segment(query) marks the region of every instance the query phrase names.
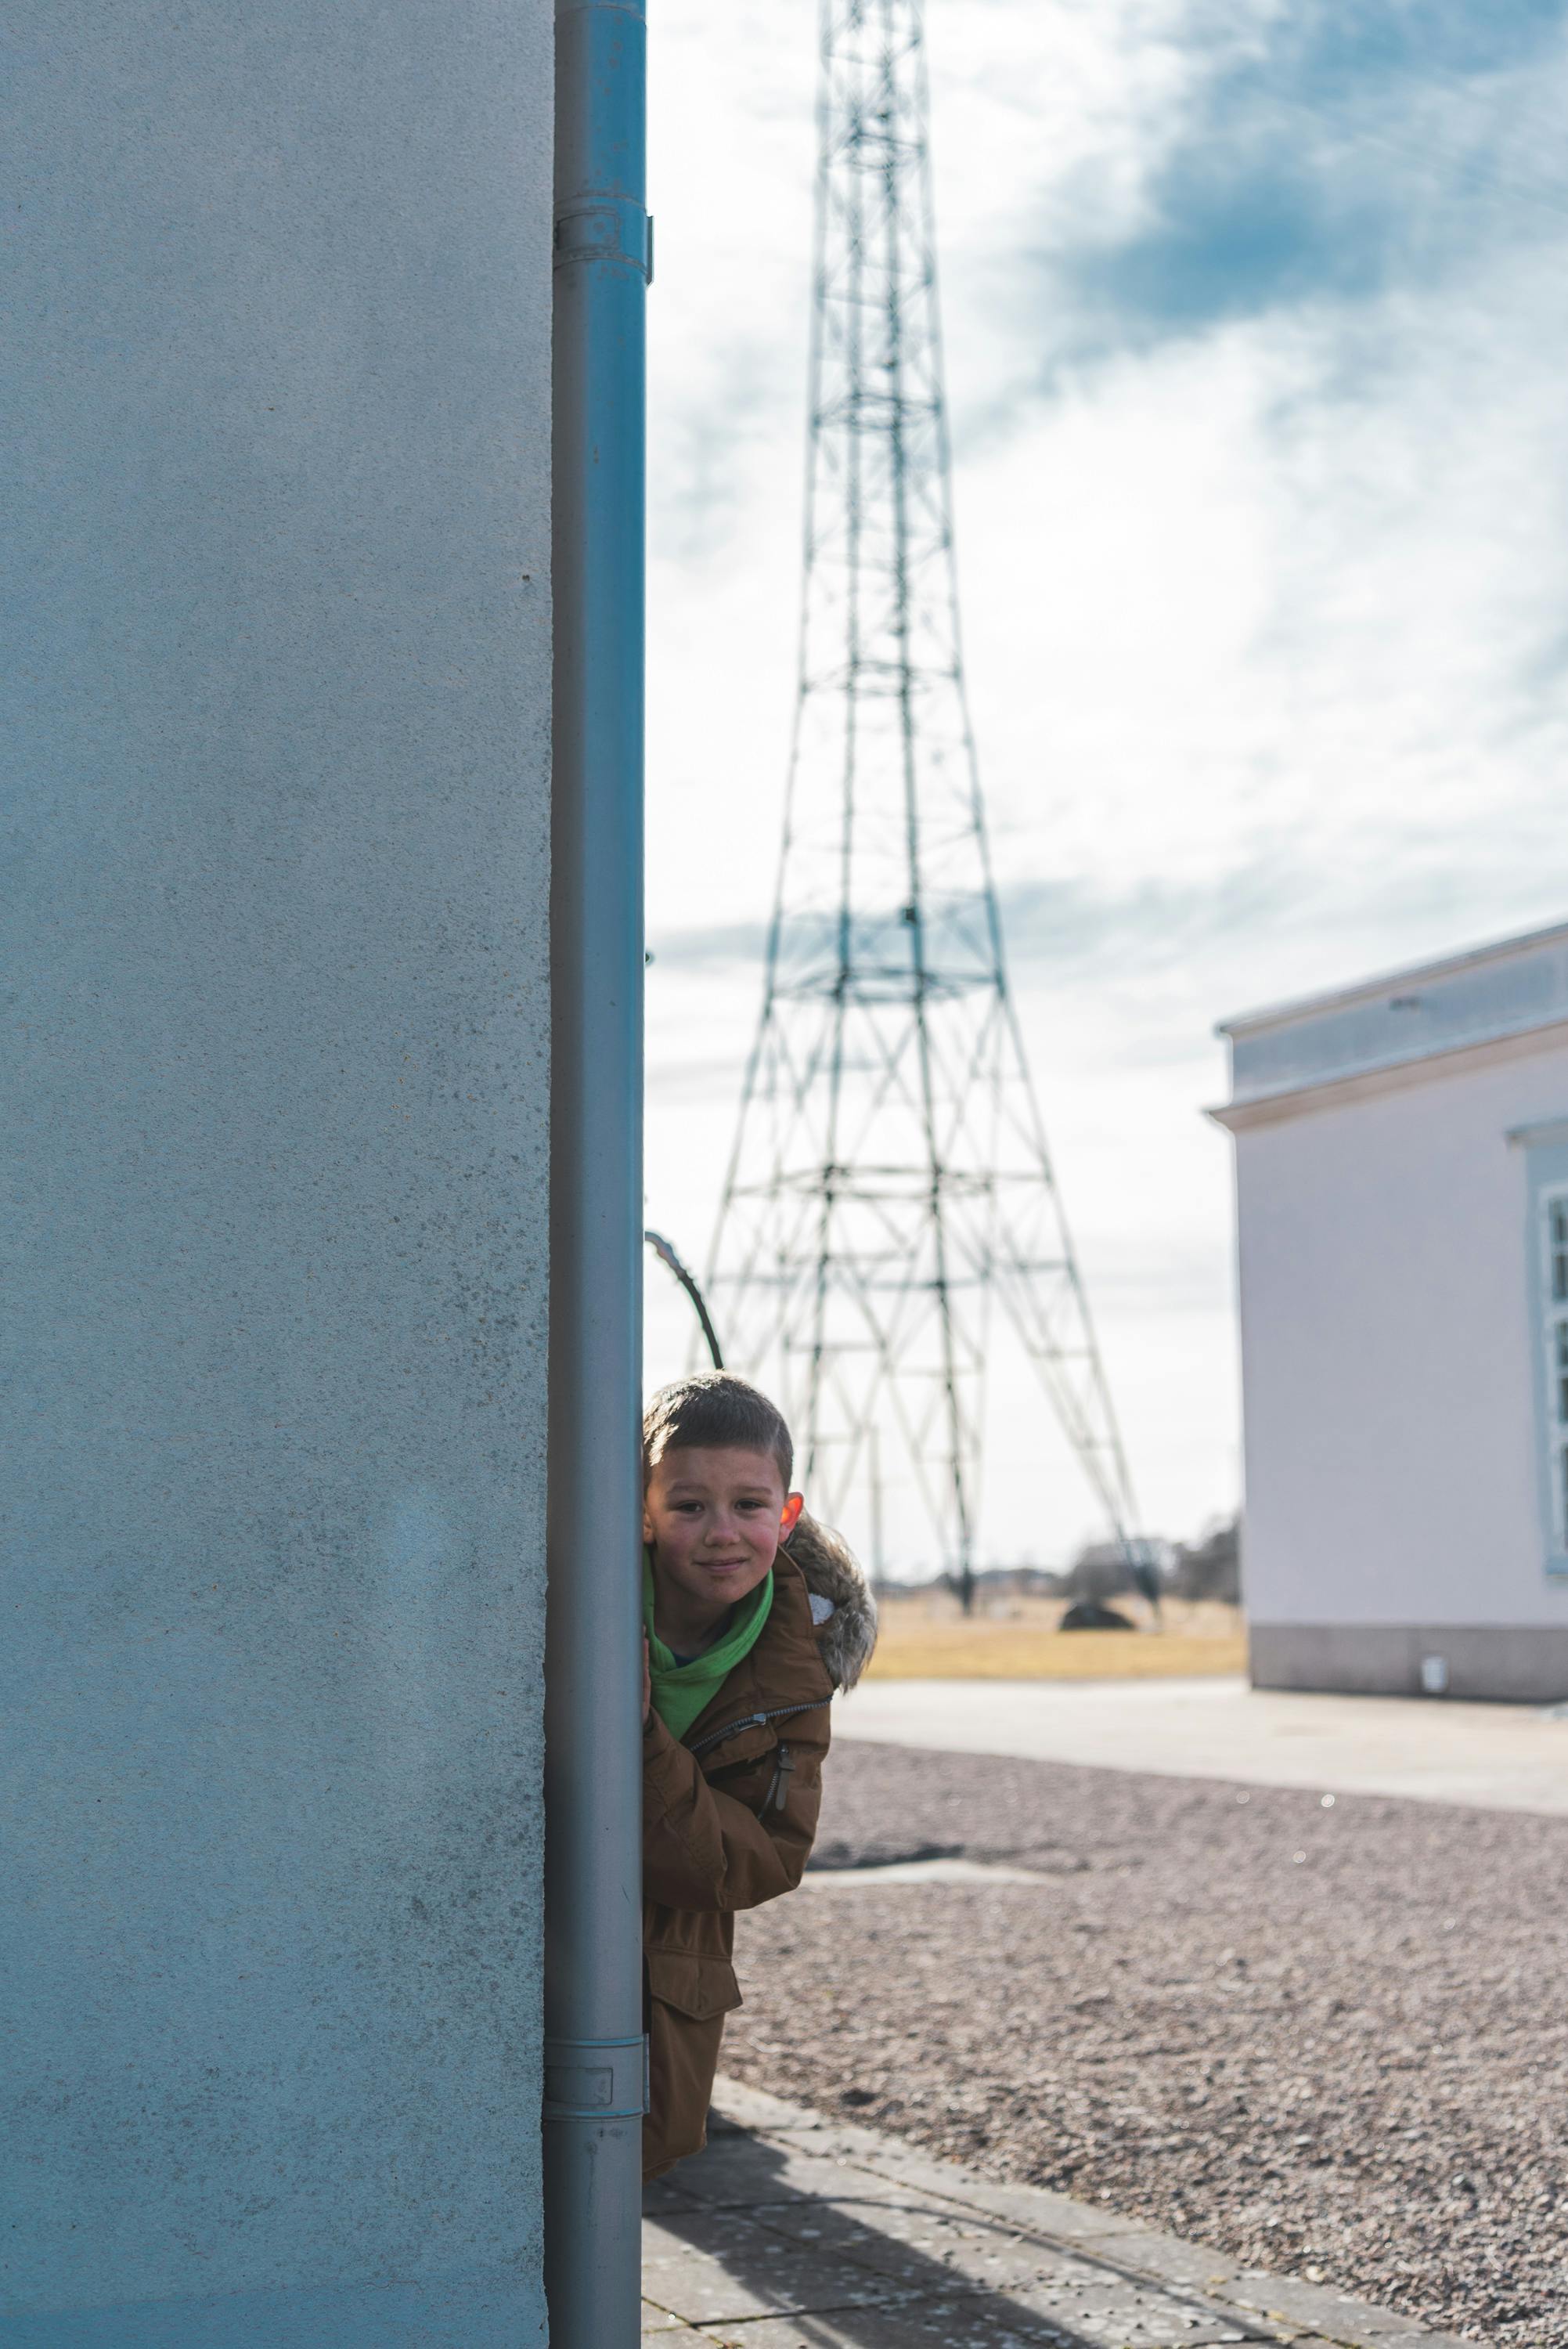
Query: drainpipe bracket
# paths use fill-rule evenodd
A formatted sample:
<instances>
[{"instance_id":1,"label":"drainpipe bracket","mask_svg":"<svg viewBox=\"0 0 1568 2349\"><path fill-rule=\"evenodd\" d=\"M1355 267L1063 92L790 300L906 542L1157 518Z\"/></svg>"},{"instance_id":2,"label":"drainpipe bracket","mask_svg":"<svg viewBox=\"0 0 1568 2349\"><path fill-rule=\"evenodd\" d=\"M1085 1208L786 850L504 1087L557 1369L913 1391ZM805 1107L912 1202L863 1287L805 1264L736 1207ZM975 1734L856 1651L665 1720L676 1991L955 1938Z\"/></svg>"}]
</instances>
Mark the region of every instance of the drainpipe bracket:
<instances>
[{"instance_id":1,"label":"drainpipe bracket","mask_svg":"<svg viewBox=\"0 0 1568 2349\"><path fill-rule=\"evenodd\" d=\"M554 247L556 266L567 262L603 259L624 261L638 269L650 285L653 280L653 221L644 207L632 199L609 198L559 213L555 221Z\"/></svg>"},{"instance_id":2,"label":"drainpipe bracket","mask_svg":"<svg viewBox=\"0 0 1568 2349\"><path fill-rule=\"evenodd\" d=\"M544 2051L543 2117L547 2121L642 2118L647 2108L648 2065L646 2039L642 2035L631 2039L582 2040L546 2037Z\"/></svg>"}]
</instances>

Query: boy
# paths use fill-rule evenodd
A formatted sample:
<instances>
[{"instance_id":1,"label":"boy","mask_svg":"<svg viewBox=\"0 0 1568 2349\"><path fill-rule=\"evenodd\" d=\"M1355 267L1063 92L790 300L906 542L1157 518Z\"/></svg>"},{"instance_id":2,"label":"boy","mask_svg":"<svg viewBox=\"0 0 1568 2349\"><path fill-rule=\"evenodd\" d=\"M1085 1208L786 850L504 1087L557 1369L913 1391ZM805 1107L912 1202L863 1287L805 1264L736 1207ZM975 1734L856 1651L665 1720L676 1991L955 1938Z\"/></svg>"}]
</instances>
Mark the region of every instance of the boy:
<instances>
[{"instance_id":1,"label":"boy","mask_svg":"<svg viewBox=\"0 0 1568 2349\"><path fill-rule=\"evenodd\" d=\"M655 1395L644 1420L645 1524L644 1942L652 2100L644 2132L644 2175L654 2178L701 2147L726 2013L741 2003L731 1960L734 1914L795 1889L815 1835L831 1693L859 1679L875 1640L875 1602L844 1545L803 1514L801 1495L791 1490L792 1444L780 1414L755 1388L721 1371L678 1381Z\"/></svg>"}]
</instances>

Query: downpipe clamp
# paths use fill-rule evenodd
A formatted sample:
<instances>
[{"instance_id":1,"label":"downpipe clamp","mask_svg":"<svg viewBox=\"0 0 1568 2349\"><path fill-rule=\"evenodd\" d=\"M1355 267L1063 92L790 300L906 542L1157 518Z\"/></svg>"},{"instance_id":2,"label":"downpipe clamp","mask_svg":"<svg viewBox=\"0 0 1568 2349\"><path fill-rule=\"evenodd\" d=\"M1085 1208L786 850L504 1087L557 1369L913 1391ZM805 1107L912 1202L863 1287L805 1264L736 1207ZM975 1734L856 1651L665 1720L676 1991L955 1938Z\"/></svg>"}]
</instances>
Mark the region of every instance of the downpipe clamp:
<instances>
[{"instance_id":1,"label":"downpipe clamp","mask_svg":"<svg viewBox=\"0 0 1568 2349\"><path fill-rule=\"evenodd\" d=\"M583 2040L548 2036L544 2042L543 2121L608 2121L644 2117L649 2107L649 2072L646 2037L640 2035L633 2039Z\"/></svg>"},{"instance_id":2,"label":"downpipe clamp","mask_svg":"<svg viewBox=\"0 0 1568 2349\"><path fill-rule=\"evenodd\" d=\"M653 220L642 204L631 199L606 197L558 213L554 230L555 266L572 261L604 258L627 262L639 270L651 286L654 271Z\"/></svg>"}]
</instances>

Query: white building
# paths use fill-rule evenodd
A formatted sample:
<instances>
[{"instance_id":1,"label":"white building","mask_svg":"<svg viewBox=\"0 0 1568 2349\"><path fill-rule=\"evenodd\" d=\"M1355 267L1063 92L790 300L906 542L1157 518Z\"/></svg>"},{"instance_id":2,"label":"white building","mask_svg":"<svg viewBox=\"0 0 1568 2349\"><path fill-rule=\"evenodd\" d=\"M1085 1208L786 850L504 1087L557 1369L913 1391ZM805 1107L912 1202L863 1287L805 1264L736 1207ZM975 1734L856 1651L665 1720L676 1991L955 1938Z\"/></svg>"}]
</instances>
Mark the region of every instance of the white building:
<instances>
[{"instance_id":1,"label":"white building","mask_svg":"<svg viewBox=\"0 0 1568 2349\"><path fill-rule=\"evenodd\" d=\"M1568 924L1222 1024L1232 1049L1233 1100L1212 1114L1235 1135L1245 1441L1245 1585L1256 1685L1543 1700L1568 1697Z\"/></svg>"}]
</instances>

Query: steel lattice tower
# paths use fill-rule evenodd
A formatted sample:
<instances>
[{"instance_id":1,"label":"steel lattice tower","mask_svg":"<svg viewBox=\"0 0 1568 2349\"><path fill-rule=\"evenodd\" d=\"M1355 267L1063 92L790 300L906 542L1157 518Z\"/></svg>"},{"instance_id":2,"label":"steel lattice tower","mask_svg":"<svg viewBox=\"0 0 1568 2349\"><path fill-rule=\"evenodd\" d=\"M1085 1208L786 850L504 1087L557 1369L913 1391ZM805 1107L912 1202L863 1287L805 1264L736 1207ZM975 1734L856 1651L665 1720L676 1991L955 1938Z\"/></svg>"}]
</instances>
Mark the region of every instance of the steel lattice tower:
<instances>
[{"instance_id":1,"label":"steel lattice tower","mask_svg":"<svg viewBox=\"0 0 1568 2349\"><path fill-rule=\"evenodd\" d=\"M929 155L922 0L822 0L804 585L797 708L761 1022L749 1063L708 1278L728 1358L779 1396L800 1441L814 1507L879 1544L882 1486L903 1468L922 1495L944 1566L970 1595L988 1316L995 1299L1016 1327L1118 1538L1130 1551L1135 1519L1128 1472L1009 994L961 660Z\"/></svg>"}]
</instances>

